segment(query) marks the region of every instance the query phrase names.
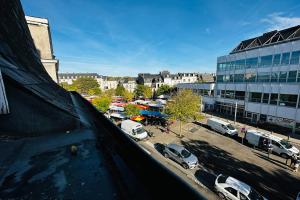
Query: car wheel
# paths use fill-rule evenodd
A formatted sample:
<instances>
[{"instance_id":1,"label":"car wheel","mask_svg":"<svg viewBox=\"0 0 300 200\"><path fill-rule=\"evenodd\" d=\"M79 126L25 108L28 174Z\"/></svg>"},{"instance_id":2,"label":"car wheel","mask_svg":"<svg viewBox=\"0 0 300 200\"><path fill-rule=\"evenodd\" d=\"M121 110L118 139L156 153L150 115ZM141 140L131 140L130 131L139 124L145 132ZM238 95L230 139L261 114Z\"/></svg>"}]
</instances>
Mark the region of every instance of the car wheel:
<instances>
[{"instance_id":1,"label":"car wheel","mask_svg":"<svg viewBox=\"0 0 300 200\"><path fill-rule=\"evenodd\" d=\"M185 163L182 164L182 165L184 169L188 169L190 167Z\"/></svg>"},{"instance_id":2,"label":"car wheel","mask_svg":"<svg viewBox=\"0 0 300 200\"><path fill-rule=\"evenodd\" d=\"M219 199L226 200L226 198L224 194L220 192L218 192L218 196L221 198Z\"/></svg>"},{"instance_id":3,"label":"car wheel","mask_svg":"<svg viewBox=\"0 0 300 200\"><path fill-rule=\"evenodd\" d=\"M169 157L168 153L164 153L164 157L166 158L170 158Z\"/></svg>"},{"instance_id":4,"label":"car wheel","mask_svg":"<svg viewBox=\"0 0 300 200\"><path fill-rule=\"evenodd\" d=\"M281 153L280 156L285 159L287 159L289 156L287 154L283 153Z\"/></svg>"}]
</instances>

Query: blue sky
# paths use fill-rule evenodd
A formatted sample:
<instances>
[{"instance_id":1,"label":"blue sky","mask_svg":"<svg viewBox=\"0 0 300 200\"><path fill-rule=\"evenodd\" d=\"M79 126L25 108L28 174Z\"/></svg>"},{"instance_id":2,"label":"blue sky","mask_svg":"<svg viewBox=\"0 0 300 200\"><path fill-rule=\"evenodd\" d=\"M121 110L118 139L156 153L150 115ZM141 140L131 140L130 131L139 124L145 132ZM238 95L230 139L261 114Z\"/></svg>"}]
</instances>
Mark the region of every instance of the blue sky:
<instances>
[{"instance_id":1,"label":"blue sky","mask_svg":"<svg viewBox=\"0 0 300 200\"><path fill-rule=\"evenodd\" d=\"M26 15L49 18L55 55L60 61L60 67L59 72L96 72L103 75L122 76L126 75L135 76L141 72L157 73L162 70L168 70L173 73L180 72L215 72L217 57L228 53L242 40L259 35L268 30L280 29L295 25L300 24L300 0L263 0L257 1L235 0L211 0L207 1L193 0L75 0L21 0Z\"/></svg>"}]
</instances>

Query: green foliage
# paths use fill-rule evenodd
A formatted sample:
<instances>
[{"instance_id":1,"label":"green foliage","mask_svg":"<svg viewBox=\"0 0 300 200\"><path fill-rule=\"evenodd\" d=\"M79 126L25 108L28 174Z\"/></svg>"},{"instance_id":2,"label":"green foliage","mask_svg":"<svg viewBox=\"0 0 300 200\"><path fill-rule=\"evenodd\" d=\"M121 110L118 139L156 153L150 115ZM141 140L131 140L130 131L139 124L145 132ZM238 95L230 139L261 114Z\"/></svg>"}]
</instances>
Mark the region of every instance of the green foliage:
<instances>
[{"instance_id":1,"label":"green foliage","mask_svg":"<svg viewBox=\"0 0 300 200\"><path fill-rule=\"evenodd\" d=\"M99 92L99 85L97 81L93 78L85 77L81 77L83 78L79 78L73 81L73 85L76 89L77 92L81 94L89 94L89 90L97 93L98 92Z\"/></svg>"},{"instance_id":2,"label":"green foliage","mask_svg":"<svg viewBox=\"0 0 300 200\"><path fill-rule=\"evenodd\" d=\"M101 93L101 89L99 88L93 88L89 89L87 93L90 95L100 95Z\"/></svg>"},{"instance_id":3,"label":"green foliage","mask_svg":"<svg viewBox=\"0 0 300 200\"><path fill-rule=\"evenodd\" d=\"M165 94L169 94L171 89L171 87L167 85L163 85L159 87L157 91L157 96Z\"/></svg>"},{"instance_id":4,"label":"green foliage","mask_svg":"<svg viewBox=\"0 0 300 200\"><path fill-rule=\"evenodd\" d=\"M116 90L115 91L115 95L120 96L124 96L126 90L125 89L123 85L122 84L118 84Z\"/></svg>"},{"instance_id":5,"label":"green foliage","mask_svg":"<svg viewBox=\"0 0 300 200\"><path fill-rule=\"evenodd\" d=\"M112 100L113 99L109 96L105 95L101 95L100 97L95 98L92 100L92 104L99 110L103 112L106 112L109 108L110 104Z\"/></svg>"},{"instance_id":6,"label":"green foliage","mask_svg":"<svg viewBox=\"0 0 300 200\"><path fill-rule=\"evenodd\" d=\"M129 104L125 106L125 114L130 117L133 116L139 115L139 111L140 111L138 107L132 104Z\"/></svg>"},{"instance_id":7,"label":"green foliage","mask_svg":"<svg viewBox=\"0 0 300 200\"><path fill-rule=\"evenodd\" d=\"M134 95L133 93L128 91L129 90L125 90L123 97L126 102L131 101L133 99Z\"/></svg>"},{"instance_id":8,"label":"green foliage","mask_svg":"<svg viewBox=\"0 0 300 200\"><path fill-rule=\"evenodd\" d=\"M190 90L182 90L177 93L167 104L166 111L167 115L168 113L172 119L179 120L180 122L180 134L181 132L181 126L182 122L186 122L192 119L194 120L198 120L202 117L200 113L201 97L196 95Z\"/></svg>"},{"instance_id":9,"label":"green foliage","mask_svg":"<svg viewBox=\"0 0 300 200\"><path fill-rule=\"evenodd\" d=\"M76 91L76 88L73 84L69 85L68 83L64 82L62 82L61 84L60 82L61 88L62 86L65 90L70 91Z\"/></svg>"},{"instance_id":10,"label":"green foliage","mask_svg":"<svg viewBox=\"0 0 300 200\"><path fill-rule=\"evenodd\" d=\"M109 89L105 91L103 95L105 95L111 98L116 95L114 94L116 93L114 89Z\"/></svg>"},{"instance_id":11,"label":"green foliage","mask_svg":"<svg viewBox=\"0 0 300 200\"><path fill-rule=\"evenodd\" d=\"M134 92L135 97L144 96L142 97L148 98L152 97L152 89L148 86L143 85L139 84L138 84Z\"/></svg>"}]
</instances>

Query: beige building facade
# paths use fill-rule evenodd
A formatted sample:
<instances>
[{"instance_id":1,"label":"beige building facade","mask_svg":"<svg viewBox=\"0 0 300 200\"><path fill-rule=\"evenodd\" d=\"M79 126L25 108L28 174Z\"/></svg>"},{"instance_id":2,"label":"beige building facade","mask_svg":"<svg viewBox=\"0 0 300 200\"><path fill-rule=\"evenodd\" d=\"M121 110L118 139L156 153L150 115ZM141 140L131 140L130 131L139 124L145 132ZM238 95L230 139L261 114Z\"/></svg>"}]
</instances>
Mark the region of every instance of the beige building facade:
<instances>
[{"instance_id":1,"label":"beige building facade","mask_svg":"<svg viewBox=\"0 0 300 200\"><path fill-rule=\"evenodd\" d=\"M41 60L42 63L45 69L53 80L58 83L58 74L59 62L55 57L53 53L53 49L51 35L48 19L35 17L27 16L26 15L26 20L32 37L37 50L40 56Z\"/></svg>"}]
</instances>

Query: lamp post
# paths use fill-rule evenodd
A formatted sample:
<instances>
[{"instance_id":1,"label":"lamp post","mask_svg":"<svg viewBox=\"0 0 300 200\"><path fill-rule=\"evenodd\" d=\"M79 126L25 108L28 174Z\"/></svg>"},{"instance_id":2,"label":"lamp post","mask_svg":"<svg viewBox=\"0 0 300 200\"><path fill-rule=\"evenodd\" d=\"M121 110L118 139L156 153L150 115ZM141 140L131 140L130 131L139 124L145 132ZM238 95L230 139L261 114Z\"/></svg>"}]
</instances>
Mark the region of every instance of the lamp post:
<instances>
[{"instance_id":1,"label":"lamp post","mask_svg":"<svg viewBox=\"0 0 300 200\"><path fill-rule=\"evenodd\" d=\"M237 109L237 100L235 103L235 108L234 121L234 125L236 123Z\"/></svg>"}]
</instances>

